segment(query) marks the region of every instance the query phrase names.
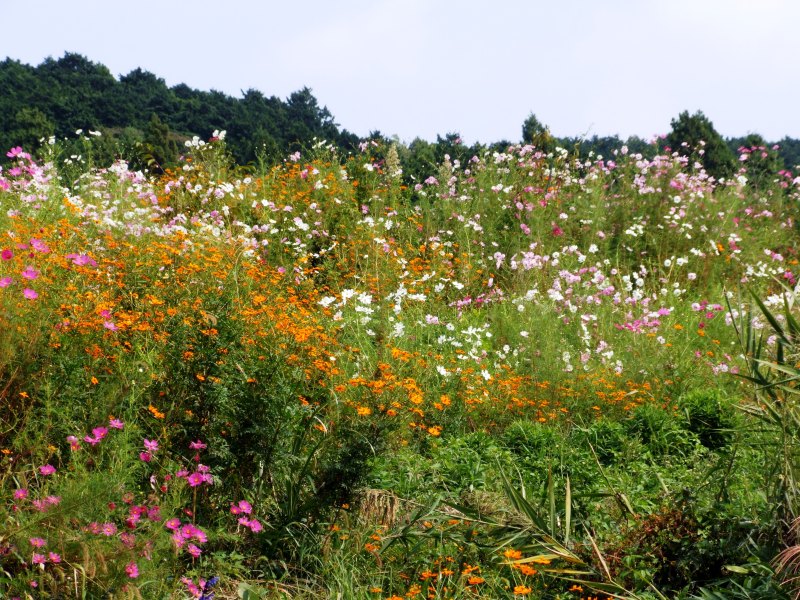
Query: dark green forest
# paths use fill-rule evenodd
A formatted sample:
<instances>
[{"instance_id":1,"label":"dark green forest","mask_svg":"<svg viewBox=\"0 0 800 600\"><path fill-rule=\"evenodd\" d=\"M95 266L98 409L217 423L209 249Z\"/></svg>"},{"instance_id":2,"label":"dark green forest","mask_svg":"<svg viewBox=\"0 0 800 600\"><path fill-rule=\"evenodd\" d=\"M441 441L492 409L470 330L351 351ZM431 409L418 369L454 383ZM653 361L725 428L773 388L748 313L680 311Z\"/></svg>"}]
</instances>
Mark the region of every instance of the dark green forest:
<instances>
[{"instance_id":1,"label":"dark green forest","mask_svg":"<svg viewBox=\"0 0 800 600\"><path fill-rule=\"evenodd\" d=\"M276 162L288 153L309 147L315 139L326 140L349 152L365 140L339 126L328 108L321 105L308 87L295 92L284 100L250 88L239 99L214 90L200 91L181 83L170 88L159 76L139 68L117 78L104 66L76 53L66 53L59 59L48 58L35 67L7 57L0 65L0 149L21 146L32 151L52 135L59 139L74 137L76 130L101 132L94 160L101 164L122 157L159 170L177 161L185 140L197 136L207 140L215 130L226 130L228 147L238 165L246 165L257 161ZM764 163L764 173L800 165L800 140L787 137L770 142L755 134L723 140L703 113L682 113L672 121L669 135L655 144L635 136L624 140L616 136L557 138L532 114L522 123L520 140L502 140L465 146L457 132L440 135L434 143L418 139L397 149L408 182L424 177L446 156L464 161L486 149L505 150L509 144L523 141L549 152L559 145L584 158L601 156L608 158L625 144L630 152L651 156L668 148L691 156L717 177L732 174L743 148ZM376 130L365 139L392 141ZM697 152L700 139L706 143L702 153Z\"/></svg>"}]
</instances>

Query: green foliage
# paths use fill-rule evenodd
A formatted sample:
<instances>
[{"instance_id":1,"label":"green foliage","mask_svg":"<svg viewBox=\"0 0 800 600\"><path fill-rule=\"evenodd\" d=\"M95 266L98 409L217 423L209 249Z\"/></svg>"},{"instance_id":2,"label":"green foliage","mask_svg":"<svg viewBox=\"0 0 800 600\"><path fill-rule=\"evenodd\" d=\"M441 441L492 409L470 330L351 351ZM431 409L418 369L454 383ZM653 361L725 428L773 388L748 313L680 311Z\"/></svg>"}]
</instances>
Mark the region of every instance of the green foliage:
<instances>
[{"instance_id":1,"label":"green foliage","mask_svg":"<svg viewBox=\"0 0 800 600\"><path fill-rule=\"evenodd\" d=\"M522 142L526 144L530 144L534 146L538 149L546 153L554 151L555 145L555 141L548 127L541 123L533 113L530 113L522 125Z\"/></svg>"},{"instance_id":2,"label":"green foliage","mask_svg":"<svg viewBox=\"0 0 800 600\"><path fill-rule=\"evenodd\" d=\"M735 158L721 136L714 128L710 120L700 111L692 115L685 111L671 121L671 129L666 141L672 150L684 156L688 156L692 162L698 162L704 166L708 173L717 178L728 177L735 171Z\"/></svg>"},{"instance_id":3,"label":"green foliage","mask_svg":"<svg viewBox=\"0 0 800 600\"><path fill-rule=\"evenodd\" d=\"M637 437L647 449L653 457L660 457L671 454L683 454L689 451L692 445L692 440L682 425L680 418L680 413L661 407L653 403L645 403L633 409L629 418L623 421L623 425L628 433Z\"/></svg>"},{"instance_id":4,"label":"green foliage","mask_svg":"<svg viewBox=\"0 0 800 600\"><path fill-rule=\"evenodd\" d=\"M698 389L692 391L680 398L678 405L685 415L688 425L688 429L697 436L702 445L712 450L719 450L724 448L730 443L734 436L736 423L734 406L718 389Z\"/></svg>"}]
</instances>

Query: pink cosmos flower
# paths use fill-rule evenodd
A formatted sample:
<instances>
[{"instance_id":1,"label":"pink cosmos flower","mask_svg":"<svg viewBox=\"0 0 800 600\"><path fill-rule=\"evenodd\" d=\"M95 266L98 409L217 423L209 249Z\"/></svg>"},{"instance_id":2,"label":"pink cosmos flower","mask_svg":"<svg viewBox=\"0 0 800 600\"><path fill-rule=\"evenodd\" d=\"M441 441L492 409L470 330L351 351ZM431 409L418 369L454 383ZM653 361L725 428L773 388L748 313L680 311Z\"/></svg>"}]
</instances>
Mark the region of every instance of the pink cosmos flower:
<instances>
[{"instance_id":1,"label":"pink cosmos flower","mask_svg":"<svg viewBox=\"0 0 800 600\"><path fill-rule=\"evenodd\" d=\"M114 523L106 522L101 525L101 533L107 537L111 537L117 533L117 527Z\"/></svg>"},{"instance_id":2,"label":"pink cosmos flower","mask_svg":"<svg viewBox=\"0 0 800 600\"><path fill-rule=\"evenodd\" d=\"M80 449L80 445L79 441L77 437L73 435L71 435L67 437L67 441L69 442L71 450L75 451Z\"/></svg>"},{"instance_id":3,"label":"pink cosmos flower","mask_svg":"<svg viewBox=\"0 0 800 600\"><path fill-rule=\"evenodd\" d=\"M14 255L13 251L9 249L3 249L0 253L0 258L2 258L2 260L7 261L12 259Z\"/></svg>"},{"instance_id":4,"label":"pink cosmos flower","mask_svg":"<svg viewBox=\"0 0 800 600\"><path fill-rule=\"evenodd\" d=\"M97 427L92 429L92 433L97 440L102 440L107 435L108 431L109 430L105 427L100 426L102 427Z\"/></svg>"},{"instance_id":5,"label":"pink cosmos flower","mask_svg":"<svg viewBox=\"0 0 800 600\"><path fill-rule=\"evenodd\" d=\"M158 449L158 443L156 440L152 440L144 439L143 441L146 452L147 451L154 454Z\"/></svg>"},{"instance_id":6,"label":"pink cosmos flower","mask_svg":"<svg viewBox=\"0 0 800 600\"><path fill-rule=\"evenodd\" d=\"M2 277L4 278L0 278L0 288L4 288L10 286L13 282L13 278L9 277Z\"/></svg>"},{"instance_id":7,"label":"pink cosmos flower","mask_svg":"<svg viewBox=\"0 0 800 600\"><path fill-rule=\"evenodd\" d=\"M140 452L139 456L140 460L144 461L149 463L151 461L152 457L150 453L148 452Z\"/></svg>"},{"instance_id":8,"label":"pink cosmos flower","mask_svg":"<svg viewBox=\"0 0 800 600\"><path fill-rule=\"evenodd\" d=\"M197 441L192 442L189 444L189 448L195 450L201 450L207 448L207 445L198 439Z\"/></svg>"},{"instance_id":9,"label":"pink cosmos flower","mask_svg":"<svg viewBox=\"0 0 800 600\"><path fill-rule=\"evenodd\" d=\"M37 270L30 266L27 266L26 269L21 272L22 277L29 280L33 280L37 279L40 273Z\"/></svg>"},{"instance_id":10,"label":"pink cosmos flower","mask_svg":"<svg viewBox=\"0 0 800 600\"><path fill-rule=\"evenodd\" d=\"M33 300L37 299L39 295L38 294L37 292L29 288L25 288L23 291L23 295L26 299Z\"/></svg>"},{"instance_id":11,"label":"pink cosmos flower","mask_svg":"<svg viewBox=\"0 0 800 600\"><path fill-rule=\"evenodd\" d=\"M126 565L125 570L129 578L137 578L139 575L138 565L134 562L131 562Z\"/></svg>"},{"instance_id":12,"label":"pink cosmos flower","mask_svg":"<svg viewBox=\"0 0 800 600\"><path fill-rule=\"evenodd\" d=\"M47 464L38 468L41 475L46 476L53 475L56 471L55 467L49 464Z\"/></svg>"},{"instance_id":13,"label":"pink cosmos flower","mask_svg":"<svg viewBox=\"0 0 800 600\"><path fill-rule=\"evenodd\" d=\"M79 266L87 266L85 265L95 266L97 265L96 261L87 255L67 254L66 257L72 261L74 265Z\"/></svg>"},{"instance_id":14,"label":"pink cosmos flower","mask_svg":"<svg viewBox=\"0 0 800 600\"><path fill-rule=\"evenodd\" d=\"M231 504L230 512L233 514L250 514L252 511L252 507L250 503L244 500L240 500L237 505Z\"/></svg>"},{"instance_id":15,"label":"pink cosmos flower","mask_svg":"<svg viewBox=\"0 0 800 600\"><path fill-rule=\"evenodd\" d=\"M120 419L114 418L115 419L110 419L109 423L109 427L120 430L124 428L124 423Z\"/></svg>"},{"instance_id":16,"label":"pink cosmos flower","mask_svg":"<svg viewBox=\"0 0 800 600\"><path fill-rule=\"evenodd\" d=\"M39 252L44 253L49 253L50 250L46 243L33 237L30 241L30 245Z\"/></svg>"},{"instance_id":17,"label":"pink cosmos flower","mask_svg":"<svg viewBox=\"0 0 800 600\"><path fill-rule=\"evenodd\" d=\"M259 521L255 519L251 519L248 525L248 526L251 530L253 533L257 533L263 530L263 526L262 525Z\"/></svg>"},{"instance_id":18,"label":"pink cosmos flower","mask_svg":"<svg viewBox=\"0 0 800 600\"><path fill-rule=\"evenodd\" d=\"M191 487L195 487L201 485L204 481L205 477L200 473L195 472L191 474L187 477L187 481Z\"/></svg>"}]
</instances>

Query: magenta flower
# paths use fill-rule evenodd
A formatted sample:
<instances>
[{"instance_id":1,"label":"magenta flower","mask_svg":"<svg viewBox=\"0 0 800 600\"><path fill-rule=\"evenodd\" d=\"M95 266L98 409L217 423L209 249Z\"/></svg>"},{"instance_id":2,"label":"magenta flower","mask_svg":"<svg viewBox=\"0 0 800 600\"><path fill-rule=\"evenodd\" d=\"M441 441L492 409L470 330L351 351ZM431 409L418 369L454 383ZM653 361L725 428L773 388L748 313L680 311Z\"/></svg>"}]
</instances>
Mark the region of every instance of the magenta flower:
<instances>
[{"instance_id":1,"label":"magenta flower","mask_svg":"<svg viewBox=\"0 0 800 600\"><path fill-rule=\"evenodd\" d=\"M32 557L32 563L36 565L44 565L46 562L46 558L43 554L34 553Z\"/></svg>"},{"instance_id":2,"label":"magenta flower","mask_svg":"<svg viewBox=\"0 0 800 600\"><path fill-rule=\"evenodd\" d=\"M12 259L14 255L13 251L9 249L3 249L0 253L0 258L2 258L2 260L7 261Z\"/></svg>"},{"instance_id":3,"label":"magenta flower","mask_svg":"<svg viewBox=\"0 0 800 600\"><path fill-rule=\"evenodd\" d=\"M49 464L47 464L38 468L41 475L46 476L53 475L56 471L55 467Z\"/></svg>"},{"instance_id":4,"label":"magenta flower","mask_svg":"<svg viewBox=\"0 0 800 600\"><path fill-rule=\"evenodd\" d=\"M104 327L105 328L111 331L117 331L119 328L111 321L105 321L103 325Z\"/></svg>"},{"instance_id":5,"label":"magenta flower","mask_svg":"<svg viewBox=\"0 0 800 600\"><path fill-rule=\"evenodd\" d=\"M107 522L102 524L100 532L107 537L111 537L117 533L117 526L113 523Z\"/></svg>"},{"instance_id":6,"label":"magenta flower","mask_svg":"<svg viewBox=\"0 0 800 600\"><path fill-rule=\"evenodd\" d=\"M87 266L85 265L95 266L97 265L96 261L87 255L69 254L65 257L72 260L73 264L77 266Z\"/></svg>"},{"instance_id":7,"label":"magenta flower","mask_svg":"<svg viewBox=\"0 0 800 600\"><path fill-rule=\"evenodd\" d=\"M140 452L139 456L140 460L141 460L148 463L151 461L152 457L150 453L148 452Z\"/></svg>"},{"instance_id":8,"label":"magenta flower","mask_svg":"<svg viewBox=\"0 0 800 600\"><path fill-rule=\"evenodd\" d=\"M109 430L105 427L100 426L102 427L97 427L92 429L92 433L94 436L98 441L103 439L107 435L108 431Z\"/></svg>"},{"instance_id":9,"label":"magenta flower","mask_svg":"<svg viewBox=\"0 0 800 600\"><path fill-rule=\"evenodd\" d=\"M231 504L230 510L232 514L250 514L252 511L252 507L250 503L244 500L240 500L237 505Z\"/></svg>"},{"instance_id":10,"label":"magenta flower","mask_svg":"<svg viewBox=\"0 0 800 600\"><path fill-rule=\"evenodd\" d=\"M201 555L202 551L199 547L194 544L188 544L187 548L187 552L195 558L197 558Z\"/></svg>"},{"instance_id":11,"label":"magenta flower","mask_svg":"<svg viewBox=\"0 0 800 600\"><path fill-rule=\"evenodd\" d=\"M207 448L207 445L198 439L197 441L192 442L189 444L189 448L195 450L201 450Z\"/></svg>"},{"instance_id":12,"label":"magenta flower","mask_svg":"<svg viewBox=\"0 0 800 600\"><path fill-rule=\"evenodd\" d=\"M54 564L57 564L61 562L61 556L58 554L53 552L49 552L48 557L50 562Z\"/></svg>"},{"instance_id":13,"label":"magenta flower","mask_svg":"<svg viewBox=\"0 0 800 600\"><path fill-rule=\"evenodd\" d=\"M67 437L67 441L69 442L71 450L76 451L80 449L80 445L79 441L77 437L73 435L71 435Z\"/></svg>"},{"instance_id":14,"label":"magenta flower","mask_svg":"<svg viewBox=\"0 0 800 600\"><path fill-rule=\"evenodd\" d=\"M37 299L39 295L38 294L37 292L29 288L25 288L23 291L23 294L26 299L33 300Z\"/></svg>"},{"instance_id":15,"label":"magenta flower","mask_svg":"<svg viewBox=\"0 0 800 600\"><path fill-rule=\"evenodd\" d=\"M37 251L42 253L46 253L50 252L50 250L46 243L33 237L30 241L30 245Z\"/></svg>"},{"instance_id":16,"label":"magenta flower","mask_svg":"<svg viewBox=\"0 0 800 600\"><path fill-rule=\"evenodd\" d=\"M168 519L165 523L165 527L171 530L176 531L180 528L181 524L180 525L180 520L176 518L170 518L172 519Z\"/></svg>"},{"instance_id":17,"label":"magenta flower","mask_svg":"<svg viewBox=\"0 0 800 600\"><path fill-rule=\"evenodd\" d=\"M125 571L129 578L137 578L139 575L138 565L134 562L130 562L125 566Z\"/></svg>"},{"instance_id":18,"label":"magenta flower","mask_svg":"<svg viewBox=\"0 0 800 600\"><path fill-rule=\"evenodd\" d=\"M205 478L203 474L195 472L191 474L187 477L187 481L191 487L195 487L200 485L204 482Z\"/></svg>"},{"instance_id":19,"label":"magenta flower","mask_svg":"<svg viewBox=\"0 0 800 600\"><path fill-rule=\"evenodd\" d=\"M158 442L155 440L151 440L145 439L143 440L144 446L146 451L153 454L158 451Z\"/></svg>"},{"instance_id":20,"label":"magenta flower","mask_svg":"<svg viewBox=\"0 0 800 600\"><path fill-rule=\"evenodd\" d=\"M2 277L4 278L0 278L0 288L4 288L10 286L13 282L13 278L9 277Z\"/></svg>"},{"instance_id":21,"label":"magenta flower","mask_svg":"<svg viewBox=\"0 0 800 600\"><path fill-rule=\"evenodd\" d=\"M258 520L254 519L253 519L249 522L248 526L251 530L253 533L257 533L263 530L263 526L262 525Z\"/></svg>"},{"instance_id":22,"label":"magenta flower","mask_svg":"<svg viewBox=\"0 0 800 600\"><path fill-rule=\"evenodd\" d=\"M14 491L13 495L13 499L16 500L21 500L27 498L29 493L27 489L25 488L19 488Z\"/></svg>"},{"instance_id":23,"label":"magenta flower","mask_svg":"<svg viewBox=\"0 0 800 600\"><path fill-rule=\"evenodd\" d=\"M110 419L109 423L109 427L120 430L124 428L124 423L120 419L114 418L115 419Z\"/></svg>"},{"instance_id":24,"label":"magenta flower","mask_svg":"<svg viewBox=\"0 0 800 600\"><path fill-rule=\"evenodd\" d=\"M46 545L46 541L42 538L38 537L33 537L28 540L33 547L38 548L44 547Z\"/></svg>"},{"instance_id":25,"label":"magenta flower","mask_svg":"<svg viewBox=\"0 0 800 600\"><path fill-rule=\"evenodd\" d=\"M27 266L26 269L21 272L22 277L29 280L33 280L37 279L40 273L35 269L33 267Z\"/></svg>"}]
</instances>

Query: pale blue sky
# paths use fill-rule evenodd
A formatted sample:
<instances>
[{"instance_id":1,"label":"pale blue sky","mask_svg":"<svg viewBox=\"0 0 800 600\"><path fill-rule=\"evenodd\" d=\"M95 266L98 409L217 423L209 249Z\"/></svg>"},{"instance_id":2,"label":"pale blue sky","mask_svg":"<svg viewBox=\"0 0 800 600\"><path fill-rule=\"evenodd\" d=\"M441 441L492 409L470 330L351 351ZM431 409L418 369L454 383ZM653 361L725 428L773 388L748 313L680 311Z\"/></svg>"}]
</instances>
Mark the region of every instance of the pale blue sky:
<instances>
[{"instance_id":1,"label":"pale blue sky","mask_svg":"<svg viewBox=\"0 0 800 600\"><path fill-rule=\"evenodd\" d=\"M216 89L235 96L251 87L282 98L306 85L341 125L362 136L375 129L406 141L458 130L466 141L519 140L523 120L533 111L556 135L637 134L646 138L669 130L670 120L683 110L703 110L724 136L757 132L772 140L788 135L800 138L800 0L561 0L557 1L311 0L296 3L221 0L119 2L110 0L24 1L1 0L0 57L8 56L33 65L71 50L106 65L116 77L140 66L165 79L170 86L183 82L198 89Z\"/></svg>"}]
</instances>

